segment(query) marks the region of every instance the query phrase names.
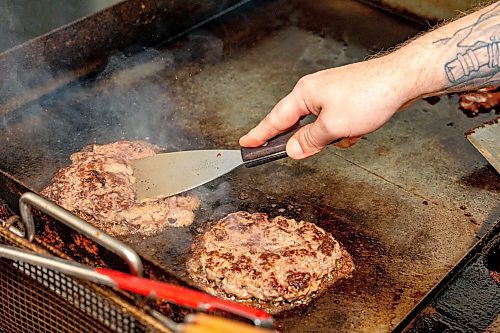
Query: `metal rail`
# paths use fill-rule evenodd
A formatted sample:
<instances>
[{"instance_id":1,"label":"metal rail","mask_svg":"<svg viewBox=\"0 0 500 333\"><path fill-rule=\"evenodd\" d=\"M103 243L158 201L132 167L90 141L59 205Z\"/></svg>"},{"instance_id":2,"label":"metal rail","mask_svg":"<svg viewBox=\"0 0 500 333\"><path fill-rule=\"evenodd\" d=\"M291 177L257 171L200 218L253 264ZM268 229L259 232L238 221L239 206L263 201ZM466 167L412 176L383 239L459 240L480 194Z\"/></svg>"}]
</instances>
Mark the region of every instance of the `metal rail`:
<instances>
[{"instance_id":1,"label":"metal rail","mask_svg":"<svg viewBox=\"0 0 500 333\"><path fill-rule=\"evenodd\" d=\"M35 234L35 228L32 211L32 207L36 208L76 231L84 235L120 257L126 262L132 274L143 277L143 264L138 254L133 249L116 239L106 234L65 209L46 199L32 192L22 194L19 200L19 204L22 220L25 226L26 238L32 242Z\"/></svg>"}]
</instances>

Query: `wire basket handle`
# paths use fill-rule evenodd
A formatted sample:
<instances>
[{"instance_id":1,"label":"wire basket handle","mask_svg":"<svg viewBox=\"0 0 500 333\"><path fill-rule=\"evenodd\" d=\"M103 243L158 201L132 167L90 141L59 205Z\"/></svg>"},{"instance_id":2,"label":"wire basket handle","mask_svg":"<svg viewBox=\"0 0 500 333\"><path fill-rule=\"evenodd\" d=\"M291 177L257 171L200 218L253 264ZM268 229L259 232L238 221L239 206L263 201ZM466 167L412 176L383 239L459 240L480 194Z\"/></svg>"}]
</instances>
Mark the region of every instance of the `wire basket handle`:
<instances>
[{"instance_id":1,"label":"wire basket handle","mask_svg":"<svg viewBox=\"0 0 500 333\"><path fill-rule=\"evenodd\" d=\"M35 228L33 217L32 208L33 207L49 215L58 221L89 238L120 257L126 262L132 274L141 277L143 276L143 264L138 254L131 248L120 241L108 235L65 209L50 201L32 192L27 192L22 195L19 200L19 204L22 220L25 226L25 232L26 238L30 241L34 240Z\"/></svg>"}]
</instances>

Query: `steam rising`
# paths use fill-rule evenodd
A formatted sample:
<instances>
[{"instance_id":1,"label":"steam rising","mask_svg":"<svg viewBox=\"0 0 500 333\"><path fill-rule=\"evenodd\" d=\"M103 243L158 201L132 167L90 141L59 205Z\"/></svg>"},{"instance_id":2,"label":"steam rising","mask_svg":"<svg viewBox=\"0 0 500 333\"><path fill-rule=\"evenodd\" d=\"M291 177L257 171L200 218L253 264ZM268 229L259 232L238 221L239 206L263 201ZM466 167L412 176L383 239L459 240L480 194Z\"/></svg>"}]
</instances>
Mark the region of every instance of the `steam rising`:
<instances>
[{"instance_id":1,"label":"steam rising","mask_svg":"<svg viewBox=\"0 0 500 333\"><path fill-rule=\"evenodd\" d=\"M61 78L44 61L34 70L18 59L14 59L8 80L0 81L0 141L2 145L2 157L0 167L35 190L40 190L48 184L57 170L68 165L70 155L90 144L104 144L120 140L146 140L170 151L188 149L202 149L212 145L197 133L192 133L176 125L175 118L179 118L176 96L183 93L176 85L176 75L184 66L199 63L217 63L222 59L224 46L222 40L205 31L198 29L167 48L156 49L152 48L144 49L132 48L113 54L100 69L90 77L74 80L69 75L68 81L59 84ZM182 268L176 255L188 255L195 229L203 227L202 223L209 219L219 219L225 214L235 210L230 200L231 185L220 178L206 186L199 187L192 192L201 199L202 205L198 212L198 222L190 228L171 228L156 237L148 239L151 253L159 250L163 253L153 254L167 260L174 260L172 266ZM17 102L17 96L30 97L9 108L4 107L6 103ZM0 17L5 14L0 7ZM141 240L132 238L131 242Z\"/></svg>"},{"instance_id":2,"label":"steam rising","mask_svg":"<svg viewBox=\"0 0 500 333\"><path fill-rule=\"evenodd\" d=\"M223 42L211 34L198 30L188 36L172 50L143 49L140 53L128 54L120 51L110 57L99 73L87 78L73 82L18 109L0 116L0 139L4 144L4 158L0 163L0 167L39 190L45 186L58 169L68 164L68 159L71 154L82 149L86 145L95 143L104 144L124 139L129 140L147 140L164 148L168 151L190 149L201 149L207 147L205 140L196 133L189 133L175 123L174 116L177 111L175 102L176 90L175 81L176 72L187 63L198 62L217 62L222 58ZM17 63L17 76L9 85L8 89L21 95L30 91L32 80L25 79L33 72ZM52 82L54 78L50 67L37 69L38 82ZM2 88L2 95L7 92Z\"/></svg>"},{"instance_id":3,"label":"steam rising","mask_svg":"<svg viewBox=\"0 0 500 333\"><path fill-rule=\"evenodd\" d=\"M217 185L199 187L193 190L194 195L200 198L201 204L200 210L202 219L210 219L214 221L219 220L230 212L234 212L236 209L233 198L229 193L231 192L231 187L230 183L226 181L222 181Z\"/></svg>"}]
</instances>

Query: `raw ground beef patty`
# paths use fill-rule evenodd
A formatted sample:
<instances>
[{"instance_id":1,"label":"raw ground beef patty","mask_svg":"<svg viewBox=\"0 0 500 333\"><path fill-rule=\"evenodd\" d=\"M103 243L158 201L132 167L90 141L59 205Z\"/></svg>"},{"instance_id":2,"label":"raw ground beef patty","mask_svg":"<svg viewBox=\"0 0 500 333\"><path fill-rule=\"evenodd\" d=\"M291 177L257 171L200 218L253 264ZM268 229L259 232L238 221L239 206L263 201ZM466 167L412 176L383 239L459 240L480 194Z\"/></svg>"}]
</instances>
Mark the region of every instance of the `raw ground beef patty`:
<instances>
[{"instance_id":1,"label":"raw ground beef patty","mask_svg":"<svg viewBox=\"0 0 500 333\"><path fill-rule=\"evenodd\" d=\"M236 212L225 217L197 239L193 245L192 256L187 264L191 276L203 289L212 294L232 299L262 302L306 302L318 291L329 286L338 279L350 276L354 267L349 255L332 236L312 223L279 217L269 220L267 214L259 213Z\"/></svg>"},{"instance_id":2,"label":"raw ground beef patty","mask_svg":"<svg viewBox=\"0 0 500 333\"><path fill-rule=\"evenodd\" d=\"M121 141L104 145L93 145L81 151L71 155L71 165L59 170L54 177L51 184L41 191L44 196L115 237L135 233L140 233L148 235L161 231L166 226L182 227L190 225L194 219L193 211L199 207L199 199L189 195L150 200L139 203L135 201L135 196L132 186L135 181L129 160L141 158L155 155L160 147L141 141Z\"/></svg>"}]
</instances>

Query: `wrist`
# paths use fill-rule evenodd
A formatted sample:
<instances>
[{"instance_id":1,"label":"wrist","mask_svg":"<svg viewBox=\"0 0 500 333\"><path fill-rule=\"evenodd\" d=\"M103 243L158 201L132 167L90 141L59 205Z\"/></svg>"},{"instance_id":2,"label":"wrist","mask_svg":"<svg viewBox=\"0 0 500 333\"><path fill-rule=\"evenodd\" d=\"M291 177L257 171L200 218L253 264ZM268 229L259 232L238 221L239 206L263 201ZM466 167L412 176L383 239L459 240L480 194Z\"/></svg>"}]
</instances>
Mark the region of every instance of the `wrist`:
<instances>
[{"instance_id":1,"label":"wrist","mask_svg":"<svg viewBox=\"0 0 500 333\"><path fill-rule=\"evenodd\" d=\"M418 97L421 93L420 89L416 83L418 72L418 68L406 50L399 49L382 57L373 59L372 66L376 67L382 79L380 82L384 87L380 91L387 99L385 101L394 107L394 112L396 112L402 107Z\"/></svg>"},{"instance_id":2,"label":"wrist","mask_svg":"<svg viewBox=\"0 0 500 333\"><path fill-rule=\"evenodd\" d=\"M402 98L404 103L425 97L440 94L443 90L446 84L443 75L438 74L441 69L436 61L436 54L437 50L432 51L432 46L427 46L423 40L416 40L388 55L393 58L396 78L395 81L400 89Z\"/></svg>"}]
</instances>

